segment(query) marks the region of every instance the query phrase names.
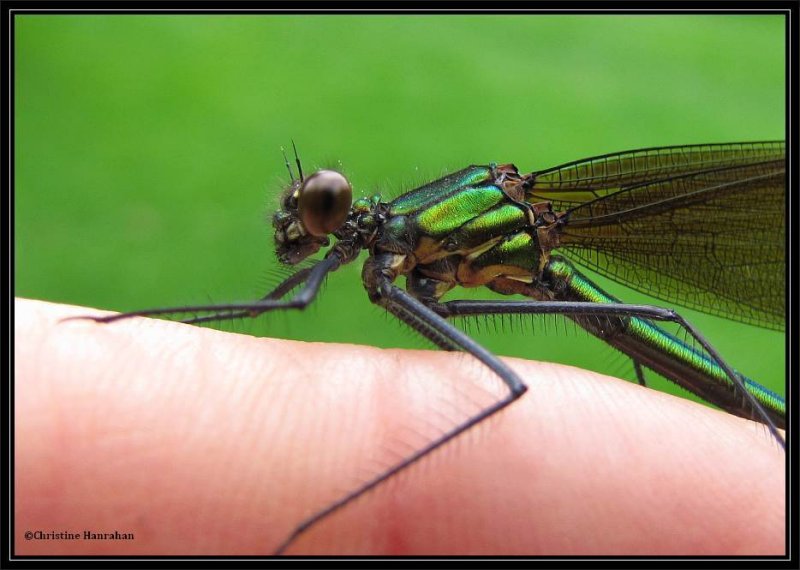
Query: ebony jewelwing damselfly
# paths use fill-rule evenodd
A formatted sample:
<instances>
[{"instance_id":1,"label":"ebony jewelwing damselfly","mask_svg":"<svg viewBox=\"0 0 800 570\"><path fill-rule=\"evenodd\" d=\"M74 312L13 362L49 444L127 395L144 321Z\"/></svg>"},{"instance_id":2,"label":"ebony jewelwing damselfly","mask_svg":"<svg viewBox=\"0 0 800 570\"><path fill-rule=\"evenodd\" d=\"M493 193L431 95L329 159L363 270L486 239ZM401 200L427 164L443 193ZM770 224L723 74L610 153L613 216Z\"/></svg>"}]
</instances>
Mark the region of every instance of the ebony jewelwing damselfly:
<instances>
[{"instance_id":1,"label":"ebony jewelwing damselfly","mask_svg":"<svg viewBox=\"0 0 800 570\"><path fill-rule=\"evenodd\" d=\"M304 308L314 300L326 276L368 249L361 278L370 299L444 350L468 352L500 378L508 388L505 396L302 521L276 551L280 553L308 528L519 398L528 387L508 366L447 320L458 316L561 314L631 358L640 384L645 384L644 367L652 370L728 412L764 423L781 446L785 445L778 429L785 427L785 404L781 397L731 368L693 326L672 309L625 304L603 291L572 264L581 264L645 294L700 311L775 330L783 330L785 317L784 211L786 166L784 142L772 141L649 148L599 156L524 175L512 164L473 165L385 202L379 195L352 201L352 186L340 172L322 169L305 178L296 151L297 179L286 161L292 180L273 219L277 257L284 265L295 265L329 245L323 260L295 272L259 301L143 310L90 319L105 323L136 316L195 314L181 322L198 323L257 316L269 311ZM525 300L493 301L439 301L444 294L457 287L486 287L501 294L523 296ZM676 337L655 322L676 322L686 334ZM406 276L406 290L394 284L400 276Z\"/></svg>"}]
</instances>

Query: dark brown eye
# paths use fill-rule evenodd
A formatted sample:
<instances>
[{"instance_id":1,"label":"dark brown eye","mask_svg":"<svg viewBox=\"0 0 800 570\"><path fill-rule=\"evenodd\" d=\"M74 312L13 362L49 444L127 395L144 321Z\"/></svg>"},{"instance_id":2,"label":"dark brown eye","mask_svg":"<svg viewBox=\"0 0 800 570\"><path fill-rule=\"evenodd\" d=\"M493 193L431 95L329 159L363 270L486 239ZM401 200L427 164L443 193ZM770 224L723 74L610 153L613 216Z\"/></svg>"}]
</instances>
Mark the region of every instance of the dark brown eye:
<instances>
[{"instance_id":1,"label":"dark brown eye","mask_svg":"<svg viewBox=\"0 0 800 570\"><path fill-rule=\"evenodd\" d=\"M301 189L298 201L298 209L302 223L309 234L316 236L324 236L334 231L343 225L347 218L350 209L352 198L352 189L346 178L338 172L327 170L319 170L305 180Z\"/></svg>"}]
</instances>

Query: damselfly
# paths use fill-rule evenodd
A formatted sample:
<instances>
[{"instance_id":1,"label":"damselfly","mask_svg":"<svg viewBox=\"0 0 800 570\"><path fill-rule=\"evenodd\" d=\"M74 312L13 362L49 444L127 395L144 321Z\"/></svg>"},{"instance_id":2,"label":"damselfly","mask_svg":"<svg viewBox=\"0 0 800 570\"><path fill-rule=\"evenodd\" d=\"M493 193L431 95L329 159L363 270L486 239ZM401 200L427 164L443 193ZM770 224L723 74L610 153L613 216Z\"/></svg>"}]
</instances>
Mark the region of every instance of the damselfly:
<instances>
[{"instance_id":1,"label":"damselfly","mask_svg":"<svg viewBox=\"0 0 800 570\"><path fill-rule=\"evenodd\" d=\"M524 175L512 164L473 165L385 202L379 195L352 200L351 184L339 171L320 170L305 178L295 151L297 178L286 160L291 180L273 217L276 253L283 264L295 265L330 245L321 261L293 273L259 301L143 310L92 319L105 323L135 316L195 315L182 322L197 323L257 316L269 311L304 308L314 300L326 276L369 250L361 275L369 299L446 351L466 351L505 382L506 395L301 522L277 551L281 552L308 528L470 428L503 409L526 392L526 384L506 364L448 321L455 316L561 314L631 358L639 382L645 384L644 368L648 368L728 412L764 423L782 446L784 442L778 430L785 427L785 404L781 397L731 368L693 326L671 309L625 304L603 291L572 264L582 264L629 287L670 302L745 323L777 330L784 328L784 214L786 165L784 143L776 141L649 148L599 156ZM440 301L444 294L457 287L485 287L504 295L520 295L524 300L492 301ZM676 322L684 334L671 334L655 321ZM394 283L401 275L407 277L405 290Z\"/></svg>"}]
</instances>

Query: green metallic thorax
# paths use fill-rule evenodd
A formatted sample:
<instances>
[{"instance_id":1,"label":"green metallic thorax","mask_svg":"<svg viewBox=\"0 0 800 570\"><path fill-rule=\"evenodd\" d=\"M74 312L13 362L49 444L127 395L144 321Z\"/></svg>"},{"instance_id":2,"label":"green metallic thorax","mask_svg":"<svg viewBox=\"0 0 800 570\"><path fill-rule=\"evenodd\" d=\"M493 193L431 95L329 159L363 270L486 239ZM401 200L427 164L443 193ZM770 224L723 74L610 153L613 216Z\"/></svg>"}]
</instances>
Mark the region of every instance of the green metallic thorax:
<instances>
[{"instance_id":1,"label":"green metallic thorax","mask_svg":"<svg viewBox=\"0 0 800 570\"><path fill-rule=\"evenodd\" d=\"M375 246L378 250L402 253L412 257L415 275L410 276L412 289L418 280L427 278L426 285L430 290L420 296L438 298L453 286L503 288L502 283L509 280L531 284L538 273L543 252L538 244L537 235L526 208L510 198L506 177L518 177L514 165L493 166L472 166L405 194L388 204L389 221L384 225L382 237Z\"/></svg>"}]
</instances>

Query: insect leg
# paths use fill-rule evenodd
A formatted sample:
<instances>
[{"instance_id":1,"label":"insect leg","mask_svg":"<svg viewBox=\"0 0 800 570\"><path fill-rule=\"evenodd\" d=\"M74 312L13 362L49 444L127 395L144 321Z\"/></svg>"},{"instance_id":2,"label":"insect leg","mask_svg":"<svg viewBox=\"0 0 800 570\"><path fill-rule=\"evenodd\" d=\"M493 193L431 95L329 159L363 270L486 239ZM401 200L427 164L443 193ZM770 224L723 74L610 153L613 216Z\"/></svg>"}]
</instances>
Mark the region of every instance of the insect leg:
<instances>
[{"instance_id":1,"label":"insect leg","mask_svg":"<svg viewBox=\"0 0 800 570\"><path fill-rule=\"evenodd\" d=\"M388 277L382 276L376 281L378 296L371 295L373 302L384 307L391 313L444 350L466 352L472 355L503 380L510 391L506 396L458 425L321 510L304 519L277 549L274 554L282 554L289 545L316 523L358 498L443 445L512 403L526 391L527 387L516 374L502 361L430 309L424 304L393 284Z\"/></svg>"},{"instance_id":2,"label":"insect leg","mask_svg":"<svg viewBox=\"0 0 800 570\"><path fill-rule=\"evenodd\" d=\"M310 268L303 269L288 277L272 291L260 300L232 303L188 306L161 308L134 311L101 317L91 316L70 317L63 320L92 320L103 324L138 316L165 316L185 313L212 312L212 314L184 319L182 322L192 324L211 321L219 321L245 317L253 318L267 311L283 309L303 309L311 303L318 293L325 276L339 267L341 263L337 256L332 255ZM281 300L285 295L300 284L304 285L293 298L286 300Z\"/></svg>"},{"instance_id":3,"label":"insect leg","mask_svg":"<svg viewBox=\"0 0 800 570\"><path fill-rule=\"evenodd\" d=\"M634 369L638 384L644 387L647 387L646 381L644 376L644 372L640 363L636 359L632 359Z\"/></svg>"},{"instance_id":4,"label":"insect leg","mask_svg":"<svg viewBox=\"0 0 800 570\"><path fill-rule=\"evenodd\" d=\"M785 450L785 443L772 417L750 391L746 389L745 382L722 358L718 352L700 333L696 328L674 310L654 306L617 303L600 303L569 301L452 301L443 303L430 304L430 308L439 315L447 318L458 316L496 314L559 314L567 316L576 316L591 315L624 318L636 317L650 320L674 322L686 331L724 372L735 392L739 394L753 412L753 416L766 425L772 435Z\"/></svg>"}]
</instances>

